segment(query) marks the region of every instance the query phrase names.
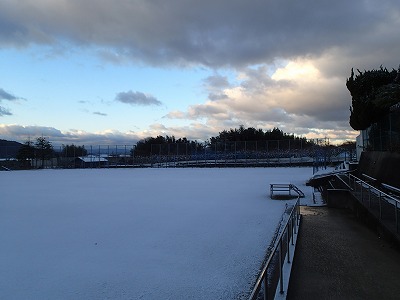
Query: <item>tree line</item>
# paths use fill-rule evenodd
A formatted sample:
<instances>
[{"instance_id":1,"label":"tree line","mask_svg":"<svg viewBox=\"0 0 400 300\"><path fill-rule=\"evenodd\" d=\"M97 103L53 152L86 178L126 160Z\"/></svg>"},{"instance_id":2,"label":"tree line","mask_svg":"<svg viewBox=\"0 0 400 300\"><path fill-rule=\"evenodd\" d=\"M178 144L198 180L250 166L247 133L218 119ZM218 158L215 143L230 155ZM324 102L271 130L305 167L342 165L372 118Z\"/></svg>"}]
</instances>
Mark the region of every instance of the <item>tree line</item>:
<instances>
[{"instance_id":1,"label":"tree line","mask_svg":"<svg viewBox=\"0 0 400 300\"><path fill-rule=\"evenodd\" d=\"M153 145L177 145L175 146L184 145L192 151L201 152L211 144L221 144L229 142L252 141L274 141L291 140L305 148L309 147L315 144L303 137L299 137L292 134L288 134L277 128L269 130L256 129L252 127L246 128L242 125L238 128L220 131L217 136L211 138L202 144L197 141L188 140L186 137L176 139L174 136L165 136L148 137L138 141L134 147L130 151L130 156L149 156L153 153L152 149ZM69 157L87 156L88 152L85 146L78 146L73 144L69 145L62 145L62 152L55 152L51 142L46 137L39 137L34 141L26 141L20 148L17 154L17 160L24 161L31 159L39 159L43 162L56 156Z\"/></svg>"},{"instance_id":2,"label":"tree line","mask_svg":"<svg viewBox=\"0 0 400 300\"><path fill-rule=\"evenodd\" d=\"M181 138L177 139L173 136L165 136L149 137L138 141L134 149L132 149L131 154L137 156L148 156L152 154L152 148L155 144L161 147L164 145L174 145L178 147L184 143L192 152L201 152L205 148L211 144L222 144L230 142L235 142L268 141L275 141L290 140L295 142L295 144L300 145L305 148L315 144L303 137L299 137L292 134L288 134L277 128L269 130L256 129L252 127L245 128L242 124L239 128L221 131L217 136L211 138L203 143L199 143L196 141L191 141L186 138Z\"/></svg>"},{"instance_id":3,"label":"tree line","mask_svg":"<svg viewBox=\"0 0 400 300\"><path fill-rule=\"evenodd\" d=\"M302 140L306 145L307 139L302 137L298 137L293 134L288 134L284 132L278 128L274 128L270 130L263 131L262 129L256 129L252 127L245 128L242 124L239 128L231 129L229 131L225 130L219 133L217 136L210 139L211 143L221 142L225 142L242 141L260 141L283 140L295 140L299 141Z\"/></svg>"},{"instance_id":4,"label":"tree line","mask_svg":"<svg viewBox=\"0 0 400 300\"><path fill-rule=\"evenodd\" d=\"M33 159L37 159L41 160L43 165L45 160L48 160L56 156L52 143L45 137L38 137L33 141L29 140L23 143L19 149L16 156L17 159L22 162ZM62 150L60 154L65 157L72 157L83 156L87 155L87 151L84 146L78 146L71 144L73 145L63 145Z\"/></svg>"}]
</instances>

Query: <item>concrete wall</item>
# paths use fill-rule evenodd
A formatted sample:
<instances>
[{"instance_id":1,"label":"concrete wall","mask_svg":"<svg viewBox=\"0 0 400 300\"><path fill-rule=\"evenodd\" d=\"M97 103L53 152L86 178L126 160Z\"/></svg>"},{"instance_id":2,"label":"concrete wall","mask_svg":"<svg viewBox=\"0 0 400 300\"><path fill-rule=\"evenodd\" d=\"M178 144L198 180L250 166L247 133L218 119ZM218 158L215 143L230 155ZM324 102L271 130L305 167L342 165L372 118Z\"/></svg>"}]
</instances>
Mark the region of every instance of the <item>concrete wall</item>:
<instances>
[{"instance_id":1,"label":"concrete wall","mask_svg":"<svg viewBox=\"0 0 400 300\"><path fill-rule=\"evenodd\" d=\"M327 203L328 207L335 208L346 208L353 209L355 200L348 190L332 189L327 189L325 195L326 195L325 199Z\"/></svg>"},{"instance_id":2,"label":"concrete wall","mask_svg":"<svg viewBox=\"0 0 400 300\"><path fill-rule=\"evenodd\" d=\"M398 153L370 151L372 152L363 152L360 159L359 164L359 175L365 174L374 178L378 180L379 183L385 183L400 189L400 154Z\"/></svg>"}]
</instances>

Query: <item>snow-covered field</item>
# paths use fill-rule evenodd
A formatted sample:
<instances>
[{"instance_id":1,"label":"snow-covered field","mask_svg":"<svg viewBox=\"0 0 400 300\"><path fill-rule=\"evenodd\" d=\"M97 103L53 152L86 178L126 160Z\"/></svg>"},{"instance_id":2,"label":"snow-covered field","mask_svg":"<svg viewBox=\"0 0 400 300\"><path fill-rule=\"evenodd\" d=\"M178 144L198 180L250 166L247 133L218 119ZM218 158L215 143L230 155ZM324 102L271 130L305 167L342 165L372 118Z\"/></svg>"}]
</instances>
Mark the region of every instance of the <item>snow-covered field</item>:
<instances>
[{"instance_id":1,"label":"snow-covered field","mask_svg":"<svg viewBox=\"0 0 400 300\"><path fill-rule=\"evenodd\" d=\"M111 169L53 170L0 172L0 299L239 299L247 294L251 289L268 246L285 209L285 204L293 201L270 200L269 195L269 183L294 183L307 195L303 202L311 201L311 189L305 186L306 180L312 176L312 168L246 168L242 169Z\"/></svg>"}]
</instances>

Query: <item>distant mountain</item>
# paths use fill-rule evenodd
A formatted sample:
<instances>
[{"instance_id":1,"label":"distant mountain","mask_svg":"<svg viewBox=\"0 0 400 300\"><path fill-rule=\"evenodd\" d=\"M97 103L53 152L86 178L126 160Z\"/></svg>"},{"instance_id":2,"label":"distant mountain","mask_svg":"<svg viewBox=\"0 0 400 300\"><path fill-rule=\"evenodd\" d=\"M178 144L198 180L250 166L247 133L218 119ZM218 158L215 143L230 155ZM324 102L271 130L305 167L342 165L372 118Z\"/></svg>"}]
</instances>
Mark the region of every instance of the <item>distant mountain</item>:
<instances>
[{"instance_id":1,"label":"distant mountain","mask_svg":"<svg viewBox=\"0 0 400 300\"><path fill-rule=\"evenodd\" d=\"M15 158L19 150L22 145L21 143L13 141L9 141L0 139L0 158Z\"/></svg>"}]
</instances>

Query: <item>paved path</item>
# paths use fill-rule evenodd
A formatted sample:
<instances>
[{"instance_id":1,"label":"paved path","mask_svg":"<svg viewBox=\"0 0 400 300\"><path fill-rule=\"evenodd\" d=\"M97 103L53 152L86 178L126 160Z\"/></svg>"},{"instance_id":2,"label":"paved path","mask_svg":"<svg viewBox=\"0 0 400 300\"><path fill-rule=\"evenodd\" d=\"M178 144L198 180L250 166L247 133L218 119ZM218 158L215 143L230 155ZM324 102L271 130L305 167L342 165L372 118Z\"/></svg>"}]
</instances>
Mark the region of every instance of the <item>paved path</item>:
<instances>
[{"instance_id":1,"label":"paved path","mask_svg":"<svg viewBox=\"0 0 400 300\"><path fill-rule=\"evenodd\" d=\"M297 299L377 299L381 300L400 299L400 250L395 249L389 244L379 238L377 234L358 221L348 210L323 207L301 207L302 219L287 297L288 300Z\"/></svg>"}]
</instances>

